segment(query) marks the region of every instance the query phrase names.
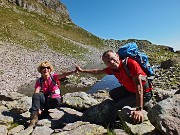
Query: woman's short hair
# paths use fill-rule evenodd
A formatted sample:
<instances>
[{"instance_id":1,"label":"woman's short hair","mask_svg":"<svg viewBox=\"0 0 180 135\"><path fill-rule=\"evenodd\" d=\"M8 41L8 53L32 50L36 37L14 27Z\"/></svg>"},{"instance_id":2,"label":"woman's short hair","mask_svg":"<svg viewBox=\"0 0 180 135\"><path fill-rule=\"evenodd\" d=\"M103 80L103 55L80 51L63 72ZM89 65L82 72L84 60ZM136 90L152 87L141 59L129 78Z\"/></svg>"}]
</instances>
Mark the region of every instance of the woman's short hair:
<instances>
[{"instance_id":1,"label":"woman's short hair","mask_svg":"<svg viewBox=\"0 0 180 135\"><path fill-rule=\"evenodd\" d=\"M40 63L37 69L39 73L41 73L42 67L50 67L50 70L53 71L53 66L49 63L51 62L45 61L44 61Z\"/></svg>"}]
</instances>

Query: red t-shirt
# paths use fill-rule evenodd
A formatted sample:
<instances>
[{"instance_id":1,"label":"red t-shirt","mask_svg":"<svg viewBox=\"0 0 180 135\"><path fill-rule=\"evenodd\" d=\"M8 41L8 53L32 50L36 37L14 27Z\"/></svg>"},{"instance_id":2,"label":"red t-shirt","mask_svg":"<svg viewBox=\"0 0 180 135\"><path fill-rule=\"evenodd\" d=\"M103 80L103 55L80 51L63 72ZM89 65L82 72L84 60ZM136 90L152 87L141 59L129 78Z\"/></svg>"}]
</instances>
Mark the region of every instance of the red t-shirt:
<instances>
[{"instance_id":1,"label":"red t-shirt","mask_svg":"<svg viewBox=\"0 0 180 135\"><path fill-rule=\"evenodd\" d=\"M118 70L112 70L112 69L108 67L104 69L105 72L110 75L111 74L112 74L118 79L119 83L125 87L128 91L135 93L136 91L136 87L133 81L132 77L134 77L140 74L146 76L147 76L145 72L141 69L140 65L134 60L130 58L129 57L127 62L128 68L130 72L131 77L129 77L125 71L124 66L122 64L122 60L120 60L120 64ZM146 82L147 81L142 81L142 85L144 85Z\"/></svg>"}]
</instances>

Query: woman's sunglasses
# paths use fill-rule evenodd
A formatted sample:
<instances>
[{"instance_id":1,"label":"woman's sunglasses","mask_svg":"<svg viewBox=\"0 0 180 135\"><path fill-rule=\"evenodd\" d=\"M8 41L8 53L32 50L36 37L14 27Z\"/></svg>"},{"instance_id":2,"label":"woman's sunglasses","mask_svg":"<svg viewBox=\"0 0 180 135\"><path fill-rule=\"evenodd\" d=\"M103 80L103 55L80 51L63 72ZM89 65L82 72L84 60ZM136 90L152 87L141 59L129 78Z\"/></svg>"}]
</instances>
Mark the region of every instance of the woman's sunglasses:
<instances>
[{"instance_id":1,"label":"woman's sunglasses","mask_svg":"<svg viewBox=\"0 0 180 135\"><path fill-rule=\"evenodd\" d=\"M50 67L49 67L41 67L41 69L47 69L45 68L50 69Z\"/></svg>"}]
</instances>

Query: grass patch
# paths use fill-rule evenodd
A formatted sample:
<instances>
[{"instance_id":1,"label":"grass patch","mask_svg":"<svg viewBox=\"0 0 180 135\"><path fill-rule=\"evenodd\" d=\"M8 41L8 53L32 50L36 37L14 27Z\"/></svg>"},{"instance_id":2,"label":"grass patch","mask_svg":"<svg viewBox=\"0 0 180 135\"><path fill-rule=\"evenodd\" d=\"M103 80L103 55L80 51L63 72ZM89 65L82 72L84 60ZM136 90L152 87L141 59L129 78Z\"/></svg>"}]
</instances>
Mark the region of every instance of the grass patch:
<instances>
[{"instance_id":1,"label":"grass patch","mask_svg":"<svg viewBox=\"0 0 180 135\"><path fill-rule=\"evenodd\" d=\"M8 127L8 131L20 125L18 123L14 122L15 123L11 123L9 129ZM8 126L9 126L9 125L8 124Z\"/></svg>"},{"instance_id":2,"label":"grass patch","mask_svg":"<svg viewBox=\"0 0 180 135\"><path fill-rule=\"evenodd\" d=\"M66 55L70 55L77 58L82 58L84 57L80 57L85 53L88 53L88 50L73 43L72 41L78 42L84 44L91 45L95 47L99 47L99 49L102 45L102 40L97 37L79 27L72 23L64 23L64 21L63 20L55 21L45 16L41 15L31 12L29 12L21 8L22 7L12 6L15 8L8 8L0 7L0 26L1 24L0 31L0 40L2 41L19 44L27 48L32 49L39 49L43 46L41 45L46 45L52 49L58 52L60 52ZM60 19L63 19L63 15L62 18Z\"/></svg>"}]
</instances>

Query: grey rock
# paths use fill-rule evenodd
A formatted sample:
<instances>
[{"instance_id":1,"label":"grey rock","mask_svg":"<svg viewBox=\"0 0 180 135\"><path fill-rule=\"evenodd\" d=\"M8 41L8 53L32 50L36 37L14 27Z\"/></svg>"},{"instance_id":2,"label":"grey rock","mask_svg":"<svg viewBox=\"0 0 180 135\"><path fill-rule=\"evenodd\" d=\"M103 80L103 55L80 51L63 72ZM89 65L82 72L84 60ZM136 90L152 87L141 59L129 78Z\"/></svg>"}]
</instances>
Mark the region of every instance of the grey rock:
<instances>
[{"instance_id":1,"label":"grey rock","mask_svg":"<svg viewBox=\"0 0 180 135\"><path fill-rule=\"evenodd\" d=\"M60 3L60 1L56 0L39 0L35 3L36 2L29 2L25 0L8 0L8 2L10 2L19 6L29 11L38 13L38 14L42 15L46 15L48 17L49 15L52 19L57 20L57 18L61 18L62 15L58 14L59 13L63 14L64 18L67 18L65 19L69 22L72 20L69 17L68 11L64 4ZM43 10L43 6L41 5L43 5L49 8L54 10L55 11L54 14L50 13L47 14L47 12Z\"/></svg>"},{"instance_id":2,"label":"grey rock","mask_svg":"<svg viewBox=\"0 0 180 135\"><path fill-rule=\"evenodd\" d=\"M113 133L115 133L115 135L128 135L124 130L120 129L117 129L113 130Z\"/></svg>"},{"instance_id":3,"label":"grey rock","mask_svg":"<svg viewBox=\"0 0 180 135\"><path fill-rule=\"evenodd\" d=\"M73 93L68 93L64 95L63 96L63 104L70 107L80 111L83 110L90 108L90 107L99 103L98 101L91 97L92 96L84 92L75 92Z\"/></svg>"},{"instance_id":4,"label":"grey rock","mask_svg":"<svg viewBox=\"0 0 180 135\"><path fill-rule=\"evenodd\" d=\"M36 127L32 133L31 135L41 135L39 134L44 135L50 135L55 131L50 128L45 126L41 126L43 127Z\"/></svg>"},{"instance_id":5,"label":"grey rock","mask_svg":"<svg viewBox=\"0 0 180 135\"><path fill-rule=\"evenodd\" d=\"M154 90L154 97L157 102L161 101L170 97L174 96L175 91L170 90L172 91L168 90L170 91L166 90L165 90L158 89Z\"/></svg>"},{"instance_id":6,"label":"grey rock","mask_svg":"<svg viewBox=\"0 0 180 135\"><path fill-rule=\"evenodd\" d=\"M175 135L180 134L180 125L179 127L180 119L179 115L180 109L180 95L178 94L177 94L172 97L172 98L170 97L157 103L157 104L152 107L152 108L148 113L148 117L150 121L155 127L157 129L162 133L166 135Z\"/></svg>"},{"instance_id":7,"label":"grey rock","mask_svg":"<svg viewBox=\"0 0 180 135\"><path fill-rule=\"evenodd\" d=\"M78 122L68 124L60 131L62 132L57 133L53 133L53 135L77 135L75 134L82 135L87 135L85 134L92 135L102 135L107 133L107 131L104 127L99 125L91 124L88 122L76 121Z\"/></svg>"},{"instance_id":8,"label":"grey rock","mask_svg":"<svg viewBox=\"0 0 180 135\"><path fill-rule=\"evenodd\" d=\"M27 128L26 129L21 131L17 133L14 134L17 135L30 135L33 131L33 127L32 126Z\"/></svg>"},{"instance_id":9,"label":"grey rock","mask_svg":"<svg viewBox=\"0 0 180 135\"><path fill-rule=\"evenodd\" d=\"M0 124L5 125L13 122L13 118L10 116L3 115L8 113L3 112L1 113L0 114Z\"/></svg>"},{"instance_id":10,"label":"grey rock","mask_svg":"<svg viewBox=\"0 0 180 135\"><path fill-rule=\"evenodd\" d=\"M59 128L59 126L57 127L57 125L56 124L60 124L57 122L53 120L53 123L51 119L42 119L42 120L38 120L37 124L36 124L36 126L41 126L42 127L42 126L49 127L50 129L52 127L54 128L55 127ZM55 125L54 124L55 124ZM56 126L55 125L56 125Z\"/></svg>"},{"instance_id":11,"label":"grey rock","mask_svg":"<svg viewBox=\"0 0 180 135\"><path fill-rule=\"evenodd\" d=\"M8 131L7 128L8 127L4 125L0 125L0 135L7 135Z\"/></svg>"},{"instance_id":12,"label":"grey rock","mask_svg":"<svg viewBox=\"0 0 180 135\"><path fill-rule=\"evenodd\" d=\"M99 104L95 105L88 109L89 110L84 111L83 116L81 118L82 121L88 121L88 122L102 125L106 125L107 126L109 124L114 122L117 117L117 109L114 101L109 99L108 99L104 101Z\"/></svg>"},{"instance_id":13,"label":"grey rock","mask_svg":"<svg viewBox=\"0 0 180 135\"><path fill-rule=\"evenodd\" d=\"M60 116L65 115L67 115L64 117L70 117L74 115L74 116L81 117L83 113L73 109L66 107L61 107L57 109L51 109L49 110L50 114L49 115L54 119L58 119L63 118ZM61 117L58 117L59 116Z\"/></svg>"},{"instance_id":14,"label":"grey rock","mask_svg":"<svg viewBox=\"0 0 180 135\"><path fill-rule=\"evenodd\" d=\"M14 134L19 132L23 130L24 130L25 127L22 125L20 125L8 131L8 135L14 135Z\"/></svg>"},{"instance_id":15,"label":"grey rock","mask_svg":"<svg viewBox=\"0 0 180 135\"><path fill-rule=\"evenodd\" d=\"M169 59L165 61L164 60L161 64L161 68L166 69L172 67L176 64L180 63L180 59L178 58L172 58L174 59Z\"/></svg>"},{"instance_id":16,"label":"grey rock","mask_svg":"<svg viewBox=\"0 0 180 135\"><path fill-rule=\"evenodd\" d=\"M147 134L153 132L155 128L150 122L148 119L147 114L148 113L144 110L143 109L144 121L140 124L134 124L132 119L131 116L130 111L135 109L136 108L132 108L128 106L126 106L122 108L123 109L118 111L118 115L120 119L124 126L125 127L129 129L129 133L130 132L134 134L138 134L142 135L143 134Z\"/></svg>"},{"instance_id":17,"label":"grey rock","mask_svg":"<svg viewBox=\"0 0 180 135\"><path fill-rule=\"evenodd\" d=\"M29 110L31 106L32 102L32 98L31 97L23 96L25 97L18 99L20 100L14 100L13 102L9 102L5 105L14 112L19 113L23 113Z\"/></svg>"},{"instance_id":18,"label":"grey rock","mask_svg":"<svg viewBox=\"0 0 180 135\"><path fill-rule=\"evenodd\" d=\"M99 90L96 92L91 94L92 98L96 99L100 104L101 102L107 99L111 99L109 96L109 92L105 90Z\"/></svg>"}]
</instances>

